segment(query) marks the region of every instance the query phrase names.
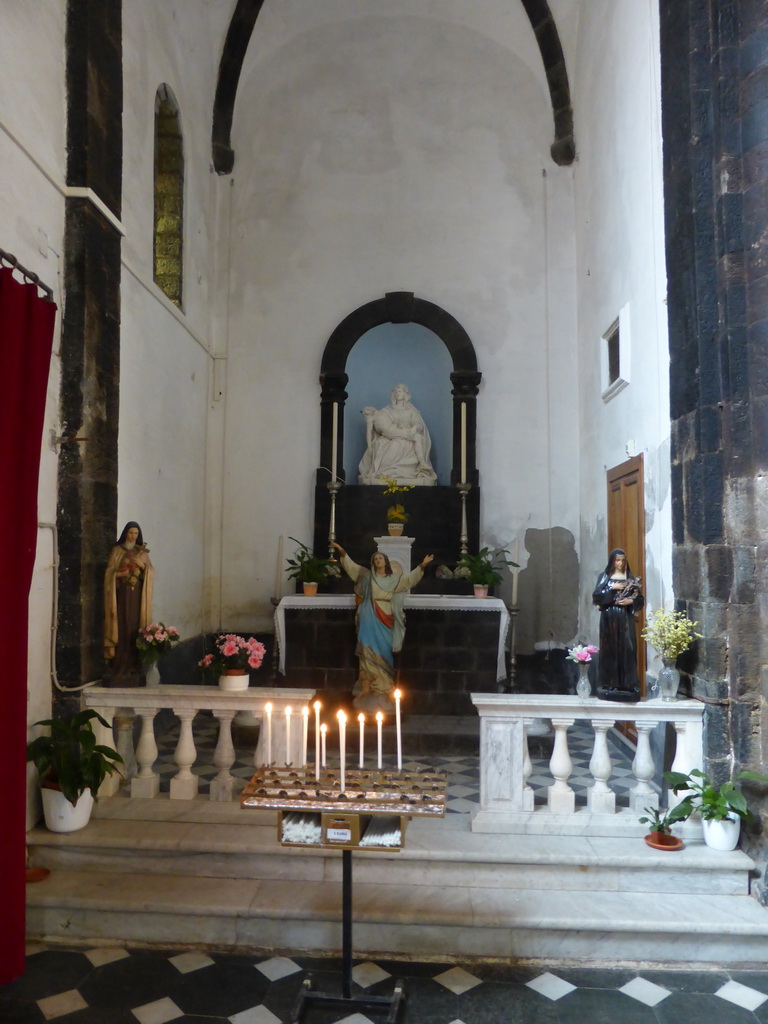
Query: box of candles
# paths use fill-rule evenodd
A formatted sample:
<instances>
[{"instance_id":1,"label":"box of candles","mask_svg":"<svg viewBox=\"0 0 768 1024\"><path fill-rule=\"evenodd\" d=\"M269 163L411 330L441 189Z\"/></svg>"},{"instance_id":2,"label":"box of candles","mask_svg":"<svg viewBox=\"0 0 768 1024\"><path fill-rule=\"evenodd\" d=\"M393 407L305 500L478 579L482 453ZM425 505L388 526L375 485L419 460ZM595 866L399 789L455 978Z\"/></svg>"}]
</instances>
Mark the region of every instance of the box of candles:
<instances>
[{"instance_id":1,"label":"box of candles","mask_svg":"<svg viewBox=\"0 0 768 1024\"><path fill-rule=\"evenodd\" d=\"M324 813L281 811L278 818L278 838L283 846L324 847L343 849L366 849L398 852L403 844L408 816L384 814L363 814L350 812L338 813Z\"/></svg>"}]
</instances>

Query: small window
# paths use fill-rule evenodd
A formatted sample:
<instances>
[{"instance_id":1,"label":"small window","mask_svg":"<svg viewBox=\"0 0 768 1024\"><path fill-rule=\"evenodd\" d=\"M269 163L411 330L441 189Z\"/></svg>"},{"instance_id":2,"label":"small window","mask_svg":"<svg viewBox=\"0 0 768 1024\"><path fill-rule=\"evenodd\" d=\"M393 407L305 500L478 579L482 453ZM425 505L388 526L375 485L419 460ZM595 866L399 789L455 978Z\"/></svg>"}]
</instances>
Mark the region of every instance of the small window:
<instances>
[{"instance_id":1,"label":"small window","mask_svg":"<svg viewBox=\"0 0 768 1024\"><path fill-rule=\"evenodd\" d=\"M602 396L604 402L609 401L629 384L630 376L630 354L629 305L620 310L619 315L602 336L601 362Z\"/></svg>"},{"instance_id":2,"label":"small window","mask_svg":"<svg viewBox=\"0 0 768 1024\"><path fill-rule=\"evenodd\" d=\"M169 299L181 309L182 302L183 264L184 164L183 143L178 106L171 90L166 84L157 89L155 105L154 211L154 280Z\"/></svg>"},{"instance_id":3,"label":"small window","mask_svg":"<svg viewBox=\"0 0 768 1024\"><path fill-rule=\"evenodd\" d=\"M608 380L607 382L609 386L619 379L620 373L620 330L618 321L617 320L605 337L607 347L608 369Z\"/></svg>"}]
</instances>

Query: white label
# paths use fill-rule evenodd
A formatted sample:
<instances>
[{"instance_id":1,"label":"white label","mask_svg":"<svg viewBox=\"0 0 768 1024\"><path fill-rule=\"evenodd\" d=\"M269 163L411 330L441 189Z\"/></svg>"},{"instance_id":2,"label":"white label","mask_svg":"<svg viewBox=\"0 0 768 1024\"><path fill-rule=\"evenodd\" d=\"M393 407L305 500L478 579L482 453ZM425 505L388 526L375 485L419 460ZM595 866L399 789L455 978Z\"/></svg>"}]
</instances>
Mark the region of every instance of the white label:
<instances>
[{"instance_id":1,"label":"white label","mask_svg":"<svg viewBox=\"0 0 768 1024\"><path fill-rule=\"evenodd\" d=\"M347 828L327 828L327 839L332 842L342 842L351 843L351 829Z\"/></svg>"}]
</instances>

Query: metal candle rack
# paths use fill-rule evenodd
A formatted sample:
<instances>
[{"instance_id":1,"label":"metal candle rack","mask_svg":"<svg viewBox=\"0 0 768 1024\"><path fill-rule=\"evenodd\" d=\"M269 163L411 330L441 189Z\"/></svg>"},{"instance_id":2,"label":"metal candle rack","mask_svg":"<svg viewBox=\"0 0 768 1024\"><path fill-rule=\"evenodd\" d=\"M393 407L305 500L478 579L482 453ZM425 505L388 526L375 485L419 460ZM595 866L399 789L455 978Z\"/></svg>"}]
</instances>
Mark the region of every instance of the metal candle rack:
<instances>
[{"instance_id":1,"label":"metal candle rack","mask_svg":"<svg viewBox=\"0 0 768 1024\"><path fill-rule=\"evenodd\" d=\"M398 979L391 996L352 995L352 850L359 848L362 835L361 821L366 817L393 816L400 818L400 845L387 849L400 849L404 839L406 821L413 816L444 817L447 782L445 774L427 769L420 771L345 770L343 793L341 789L341 770L323 769L315 779L315 767L262 766L244 788L241 798L242 808L270 809L278 812L278 835L284 846L308 845L341 848L342 855L342 994L313 991L311 978L305 979L292 1011L290 1024L299 1024L306 1003L387 1011L386 1024L395 1024L404 995L403 983ZM283 841L282 816L296 812L318 815L322 821L320 843L304 844Z\"/></svg>"}]
</instances>

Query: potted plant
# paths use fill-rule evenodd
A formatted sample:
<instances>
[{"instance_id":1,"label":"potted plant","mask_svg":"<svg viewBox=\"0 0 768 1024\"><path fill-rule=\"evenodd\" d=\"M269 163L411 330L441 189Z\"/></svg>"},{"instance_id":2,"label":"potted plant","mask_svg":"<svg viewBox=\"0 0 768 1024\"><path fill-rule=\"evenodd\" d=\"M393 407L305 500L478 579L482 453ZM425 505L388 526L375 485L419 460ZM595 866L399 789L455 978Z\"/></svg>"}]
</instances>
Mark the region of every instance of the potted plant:
<instances>
[{"instance_id":1,"label":"potted plant","mask_svg":"<svg viewBox=\"0 0 768 1024\"><path fill-rule=\"evenodd\" d=\"M172 626L166 626L162 621L139 629L136 641L136 646L145 669L145 673L148 685L156 685L160 682L159 673L156 666L159 659L170 652L175 644L179 641L179 630Z\"/></svg>"},{"instance_id":2,"label":"potted plant","mask_svg":"<svg viewBox=\"0 0 768 1024\"><path fill-rule=\"evenodd\" d=\"M768 784L768 777L753 771L741 771L734 779L719 786L713 783L703 771L695 769L688 774L672 771L664 772L664 778L674 793L689 792L679 806L687 805L689 814L695 811L701 816L705 842L711 848L723 851L734 850L738 843L742 821L749 821L752 816L739 783L743 780Z\"/></svg>"},{"instance_id":3,"label":"potted plant","mask_svg":"<svg viewBox=\"0 0 768 1024\"><path fill-rule=\"evenodd\" d=\"M402 535L405 525L408 521L409 515L402 504L396 503L387 508L386 514L388 534L393 537ZM386 495L404 493L413 489L413 485L400 485L395 478L381 477L382 482L387 485L382 493Z\"/></svg>"},{"instance_id":4,"label":"potted plant","mask_svg":"<svg viewBox=\"0 0 768 1024\"><path fill-rule=\"evenodd\" d=\"M658 808L644 808L645 816L639 818L640 823L649 824L651 829L644 839L646 843L654 849L667 850L677 850L682 848L683 844L681 838L671 835L671 828L673 824L686 820L692 812L684 800L673 807L661 812Z\"/></svg>"},{"instance_id":5,"label":"potted plant","mask_svg":"<svg viewBox=\"0 0 768 1024\"><path fill-rule=\"evenodd\" d=\"M68 720L50 719L33 723L50 728L49 734L38 737L27 744L27 759L35 763L40 780L46 826L53 832L69 832L84 827L89 821L94 800L102 783L107 776L119 771L116 763L122 763L122 758L114 749L97 743L92 723L94 719L107 729L109 724L92 708L77 713Z\"/></svg>"},{"instance_id":6,"label":"potted plant","mask_svg":"<svg viewBox=\"0 0 768 1024\"><path fill-rule=\"evenodd\" d=\"M487 597L489 587L501 582L501 576L499 571L503 566L518 567L517 563L501 556L510 554L506 549L498 549L493 552L486 545L476 554L465 553L459 561L454 576L467 579L473 584L475 596L479 598Z\"/></svg>"},{"instance_id":7,"label":"potted plant","mask_svg":"<svg viewBox=\"0 0 768 1024\"><path fill-rule=\"evenodd\" d=\"M677 658L689 648L695 638L700 638L701 634L694 632L698 622L692 622L685 612L668 612L658 608L651 615L641 635L662 656L663 668L659 670L658 679L659 693L663 701L676 701L681 675L675 665Z\"/></svg>"},{"instance_id":8,"label":"potted plant","mask_svg":"<svg viewBox=\"0 0 768 1024\"><path fill-rule=\"evenodd\" d=\"M290 539L299 545L294 559L287 559L288 566L285 570L288 574L288 578L300 581L303 585L304 595L313 596L317 593L318 584L326 582L329 577L339 576L339 568L335 560L314 555L306 545L291 536Z\"/></svg>"},{"instance_id":9,"label":"potted plant","mask_svg":"<svg viewBox=\"0 0 768 1024\"><path fill-rule=\"evenodd\" d=\"M218 677L219 688L230 691L247 689L249 684L248 669L258 669L261 665L266 652L265 646L253 637L246 638L233 634L220 634L215 641L215 651L204 656L198 663L207 673Z\"/></svg>"}]
</instances>

